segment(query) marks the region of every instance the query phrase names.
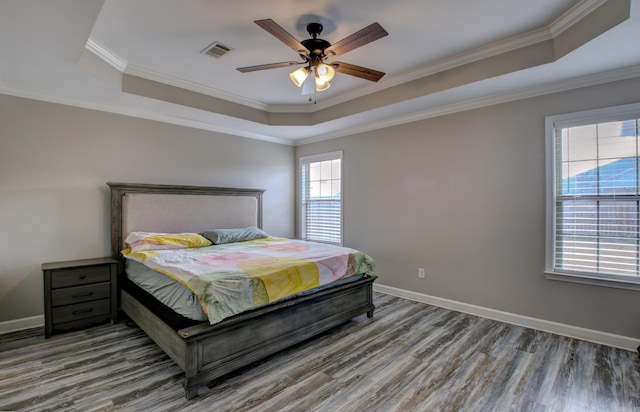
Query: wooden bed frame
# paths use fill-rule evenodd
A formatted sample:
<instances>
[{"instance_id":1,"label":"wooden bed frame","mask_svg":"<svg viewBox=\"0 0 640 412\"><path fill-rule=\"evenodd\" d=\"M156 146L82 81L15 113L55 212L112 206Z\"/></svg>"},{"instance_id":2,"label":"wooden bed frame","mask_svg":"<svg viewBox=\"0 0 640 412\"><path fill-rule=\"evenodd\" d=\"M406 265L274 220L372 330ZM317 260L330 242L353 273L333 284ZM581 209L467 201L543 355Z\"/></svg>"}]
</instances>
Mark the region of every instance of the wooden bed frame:
<instances>
[{"instance_id":1,"label":"wooden bed frame","mask_svg":"<svg viewBox=\"0 0 640 412\"><path fill-rule=\"evenodd\" d=\"M125 290L120 291L120 309L152 338L185 372L183 384L187 400L197 396L199 386L346 322L356 316L366 313L369 318L373 316L372 286L376 276L368 275L360 280L279 302L226 319L214 325L205 322L176 331L152 311ZM122 279L124 268L121 252L125 234L134 230L154 232L200 232L207 229L229 227L255 226L262 227L262 190L211 187L115 183L106 183L111 189L111 255L119 261L118 273ZM165 219L163 215L175 216L175 201L184 197L186 203L197 203L193 211L180 208L181 212L176 218L180 231L176 227L173 219ZM148 194L159 202L151 202L150 210L132 210L141 205L125 201L128 196L132 198L141 194L147 196L146 205L150 204ZM129 216L132 212L140 222L133 223ZM211 209L207 206L209 199L212 203ZM238 207L234 203L236 199L240 202ZM248 216L238 216L238 210L243 214ZM221 222L218 226L202 226L215 224Z\"/></svg>"}]
</instances>

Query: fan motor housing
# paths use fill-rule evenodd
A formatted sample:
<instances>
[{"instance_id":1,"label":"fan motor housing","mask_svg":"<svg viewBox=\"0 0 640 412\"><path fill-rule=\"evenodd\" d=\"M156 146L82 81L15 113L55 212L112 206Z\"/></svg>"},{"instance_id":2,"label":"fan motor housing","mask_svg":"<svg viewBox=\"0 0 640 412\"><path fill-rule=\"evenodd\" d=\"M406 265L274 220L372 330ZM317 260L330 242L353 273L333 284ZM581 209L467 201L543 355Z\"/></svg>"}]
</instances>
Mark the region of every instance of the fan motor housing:
<instances>
[{"instance_id":1,"label":"fan motor housing","mask_svg":"<svg viewBox=\"0 0 640 412\"><path fill-rule=\"evenodd\" d=\"M308 39L301 42L305 47L310 52L311 58L323 58L325 49L331 46L330 43L322 39L316 38Z\"/></svg>"}]
</instances>

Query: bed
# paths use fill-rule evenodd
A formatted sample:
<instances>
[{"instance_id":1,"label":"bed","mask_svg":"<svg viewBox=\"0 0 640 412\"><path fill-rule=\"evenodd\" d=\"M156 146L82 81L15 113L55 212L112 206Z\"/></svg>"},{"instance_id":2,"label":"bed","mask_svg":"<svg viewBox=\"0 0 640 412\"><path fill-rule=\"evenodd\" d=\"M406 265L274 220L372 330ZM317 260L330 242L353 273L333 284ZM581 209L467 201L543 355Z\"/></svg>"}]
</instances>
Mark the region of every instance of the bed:
<instances>
[{"instance_id":1,"label":"bed","mask_svg":"<svg viewBox=\"0 0 640 412\"><path fill-rule=\"evenodd\" d=\"M187 400L197 396L198 388L229 373L342 324L359 315L373 316L372 286L376 276L370 273L362 273L240 313L225 318L213 324L209 321L189 319L169 308L130 279L125 272L125 260L121 252L127 245L124 240L130 232L174 233L200 232L213 228L262 228L262 200L263 190L213 187L118 183L107 183L111 192L111 255L118 260L119 301L121 310L144 331L185 371L183 384Z\"/></svg>"}]
</instances>

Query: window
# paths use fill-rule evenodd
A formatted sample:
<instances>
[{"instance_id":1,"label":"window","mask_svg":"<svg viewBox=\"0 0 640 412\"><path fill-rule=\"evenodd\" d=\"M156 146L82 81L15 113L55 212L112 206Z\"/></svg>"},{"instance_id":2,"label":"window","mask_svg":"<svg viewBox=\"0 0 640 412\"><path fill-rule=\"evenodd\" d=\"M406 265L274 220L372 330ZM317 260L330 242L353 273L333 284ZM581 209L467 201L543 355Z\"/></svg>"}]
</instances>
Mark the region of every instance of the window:
<instances>
[{"instance_id":1,"label":"window","mask_svg":"<svg viewBox=\"0 0 640 412\"><path fill-rule=\"evenodd\" d=\"M640 227L639 138L640 104L547 118L547 161L548 165L547 194L547 275L551 278L635 289L640 289Z\"/></svg>"},{"instance_id":2,"label":"window","mask_svg":"<svg viewBox=\"0 0 640 412\"><path fill-rule=\"evenodd\" d=\"M300 158L300 185L301 203L300 216L301 238L305 240L342 244L342 151Z\"/></svg>"}]
</instances>

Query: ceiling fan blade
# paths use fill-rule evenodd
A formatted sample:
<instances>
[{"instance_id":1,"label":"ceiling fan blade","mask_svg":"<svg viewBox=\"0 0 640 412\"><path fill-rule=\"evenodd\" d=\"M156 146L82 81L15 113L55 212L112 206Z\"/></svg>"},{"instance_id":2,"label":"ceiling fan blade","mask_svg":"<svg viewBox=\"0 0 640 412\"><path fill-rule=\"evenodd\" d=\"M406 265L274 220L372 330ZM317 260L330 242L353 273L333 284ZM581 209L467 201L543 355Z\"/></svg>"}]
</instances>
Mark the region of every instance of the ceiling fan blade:
<instances>
[{"instance_id":1,"label":"ceiling fan blade","mask_svg":"<svg viewBox=\"0 0 640 412\"><path fill-rule=\"evenodd\" d=\"M259 65L244 67L237 68L237 70L243 73L277 68L286 67L294 65L299 65L307 63L305 62L287 61L289 62L283 62L267 64Z\"/></svg>"},{"instance_id":2,"label":"ceiling fan blade","mask_svg":"<svg viewBox=\"0 0 640 412\"><path fill-rule=\"evenodd\" d=\"M338 72L349 75L376 82L380 80L386 73L355 65L341 62L334 62L330 64L335 68L335 70Z\"/></svg>"},{"instance_id":3,"label":"ceiling fan blade","mask_svg":"<svg viewBox=\"0 0 640 412\"><path fill-rule=\"evenodd\" d=\"M278 39L286 45L298 53L303 55L308 56L309 52L301 42L300 42L274 21L271 19L264 19L262 20L255 20L254 23L255 23L269 33Z\"/></svg>"},{"instance_id":4,"label":"ceiling fan blade","mask_svg":"<svg viewBox=\"0 0 640 412\"><path fill-rule=\"evenodd\" d=\"M334 56L338 56L374 41L388 35L388 34L379 23L375 22L368 26L339 41L326 49L325 54L330 57Z\"/></svg>"}]
</instances>

